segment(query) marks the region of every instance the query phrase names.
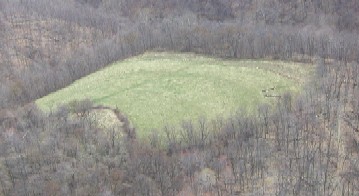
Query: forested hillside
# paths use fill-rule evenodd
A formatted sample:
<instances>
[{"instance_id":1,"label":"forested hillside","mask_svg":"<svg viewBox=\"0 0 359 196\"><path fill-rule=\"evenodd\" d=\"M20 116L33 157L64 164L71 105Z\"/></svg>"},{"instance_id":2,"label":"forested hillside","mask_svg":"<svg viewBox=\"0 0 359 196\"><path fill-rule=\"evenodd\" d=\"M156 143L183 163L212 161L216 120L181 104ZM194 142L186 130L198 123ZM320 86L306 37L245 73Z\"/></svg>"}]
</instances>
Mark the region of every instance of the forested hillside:
<instances>
[{"instance_id":1,"label":"forested hillside","mask_svg":"<svg viewBox=\"0 0 359 196\"><path fill-rule=\"evenodd\" d=\"M359 3L354 0L225 0L221 1L209 0L135 0L0 0L0 195L359 195L359 86ZM228 118L207 119L203 118L184 121L179 127L165 126L166 138L161 138L155 133L145 141L136 139L136 130L121 109L94 105L90 100L76 101L45 114L35 105L34 101L116 61L144 53L146 51L162 51L191 52L225 58L248 59L275 59L315 63L316 72L298 97L289 93L278 96L275 105L260 104L255 115L240 110ZM93 116L95 110L107 110L118 119L118 123L108 126L100 125Z\"/></svg>"},{"instance_id":2,"label":"forested hillside","mask_svg":"<svg viewBox=\"0 0 359 196\"><path fill-rule=\"evenodd\" d=\"M1 1L0 23L1 27L1 62L2 86L0 90L2 99L1 106L6 108L10 104L14 105L26 103L67 85L73 81L114 61L138 54L150 49L162 49L178 51L189 51L224 57L247 58L311 59L316 56L342 60L357 59L358 51L356 33L358 29L358 5L353 1L279 1L275 0L267 1L197 1L84 1L66 0L61 2L45 0L29 1Z\"/></svg>"}]
</instances>

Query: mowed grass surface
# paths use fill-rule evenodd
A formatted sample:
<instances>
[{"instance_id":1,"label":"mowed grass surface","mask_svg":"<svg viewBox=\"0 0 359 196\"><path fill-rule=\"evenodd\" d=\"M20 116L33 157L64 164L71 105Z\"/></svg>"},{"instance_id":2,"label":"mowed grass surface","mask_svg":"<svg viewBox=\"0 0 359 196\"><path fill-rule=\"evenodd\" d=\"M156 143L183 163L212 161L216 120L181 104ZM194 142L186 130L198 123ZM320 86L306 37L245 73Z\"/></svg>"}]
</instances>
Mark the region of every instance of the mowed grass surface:
<instances>
[{"instance_id":1,"label":"mowed grass surface","mask_svg":"<svg viewBox=\"0 0 359 196\"><path fill-rule=\"evenodd\" d=\"M311 66L305 64L277 61L247 60L226 60L207 57L189 53L180 54L176 53L159 53L149 52L111 65L106 68L81 79L63 89L37 100L37 104L45 110L54 109L59 105L77 99L89 98L98 104L113 106L117 107L126 114L137 129L137 133L141 137L147 136L152 129L160 129L166 124L179 124L181 120L196 119L200 116L205 116L210 119L219 115L226 116L241 107L250 111L255 111L259 103L275 101L275 98L265 98L262 89L276 88L268 94L277 95L286 91L298 91L310 73Z\"/></svg>"}]
</instances>

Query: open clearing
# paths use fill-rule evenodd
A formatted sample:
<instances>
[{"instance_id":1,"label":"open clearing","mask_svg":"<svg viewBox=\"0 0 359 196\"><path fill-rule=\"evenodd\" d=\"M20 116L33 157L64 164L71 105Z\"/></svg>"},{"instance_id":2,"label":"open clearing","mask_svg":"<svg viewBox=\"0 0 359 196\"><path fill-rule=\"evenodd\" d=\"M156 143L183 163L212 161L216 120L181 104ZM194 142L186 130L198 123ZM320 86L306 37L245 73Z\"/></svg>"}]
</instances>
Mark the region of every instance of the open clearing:
<instances>
[{"instance_id":1,"label":"open clearing","mask_svg":"<svg viewBox=\"0 0 359 196\"><path fill-rule=\"evenodd\" d=\"M97 104L107 105L117 107L126 114L137 129L137 134L141 137L147 136L151 129L159 129L166 124L178 124L181 120L196 119L200 116L205 116L210 119L220 115L226 116L240 107L253 112L261 102L275 102L275 98L266 98L264 94L273 95L278 95L286 91L298 92L307 79L307 76L311 75L312 66L306 64L278 61L256 60L226 60L197 55L190 53L159 53L149 52L142 55L112 64L104 69L89 75L75 82L71 85L36 101L43 110L55 109L60 104L67 103L73 100L89 98ZM269 92L262 92L268 88Z\"/></svg>"}]
</instances>

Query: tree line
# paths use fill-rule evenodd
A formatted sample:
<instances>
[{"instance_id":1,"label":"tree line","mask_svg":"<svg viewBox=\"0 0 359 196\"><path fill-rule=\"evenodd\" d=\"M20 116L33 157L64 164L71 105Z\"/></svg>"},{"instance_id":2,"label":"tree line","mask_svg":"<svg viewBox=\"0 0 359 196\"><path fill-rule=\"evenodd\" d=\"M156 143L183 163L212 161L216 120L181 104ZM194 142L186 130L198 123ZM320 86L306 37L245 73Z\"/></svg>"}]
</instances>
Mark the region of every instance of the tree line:
<instances>
[{"instance_id":1,"label":"tree line","mask_svg":"<svg viewBox=\"0 0 359 196\"><path fill-rule=\"evenodd\" d=\"M1 1L0 24L10 28L0 28L1 37L9 37L16 25L34 27L26 30L26 37L19 40L19 46L5 39L0 39L1 71L0 110L0 190L3 195L125 195L244 195L249 193L257 195L358 195L359 155L358 147L359 83L357 24L355 16L358 2L333 0L289 1L278 0L264 1L220 1L156 1L68 0L62 2L45 0L24 0L20 1ZM288 93L274 98L276 105L260 105L255 116L240 110L227 118L220 117L213 119L200 118L182 122L179 126L163 126L164 140L155 131L147 141L136 140L134 129L118 126L107 128L100 127L91 115L93 104L88 100L77 102L62 106L48 113L43 113L31 102L113 62L143 53L148 50L164 50L193 52L227 58L261 58L306 61L313 62L316 66L315 75L297 98ZM49 55L44 51L61 52L52 44L41 47L34 42L46 33L57 36L50 38L62 46L73 42L67 39L69 35L85 40L80 47L70 47L65 56ZM63 21L55 33L41 23L33 24L34 20L48 20ZM24 16L18 17L19 9Z\"/></svg>"},{"instance_id":2,"label":"tree line","mask_svg":"<svg viewBox=\"0 0 359 196\"><path fill-rule=\"evenodd\" d=\"M77 1L67 0L66 3L44 0L38 1L27 0L23 1L2 1L3 10L0 18L7 28L2 29L4 46L1 65L2 71L2 85L0 92L2 98L1 107L27 103L65 86L77 79L101 68L114 61L119 60L142 53L147 50L167 50L192 52L223 57L236 58L265 58L311 60L316 57L346 61L358 61L358 42L356 31L345 28L340 28L329 20L334 18L345 8L351 5L348 14L355 14L356 3L349 2L340 7L337 1L299 1L295 3L291 2L271 1L242 2L235 6L235 2L230 1L217 4L213 1L172 1L157 3L149 1ZM307 17L313 15L313 7L318 14L300 22L295 22L295 16L284 16L304 12ZM266 22L265 18L271 15L264 12L273 13L277 8L284 11L281 17L289 18L285 20L277 16L270 22ZM12 41L8 40L15 31L17 27L21 27L20 37ZM216 20L207 15L219 16L224 16ZM166 8L168 12L156 10ZM54 20L63 22L51 24ZM292 9L301 11L288 12ZM324 21L317 21L321 16ZM131 14L124 12L132 10ZM48 25L41 26L42 22ZM63 48L68 48L65 53ZM264 18L256 15L264 15ZM43 35L48 33L50 37ZM131 15L136 13L140 15Z\"/></svg>"},{"instance_id":3,"label":"tree line","mask_svg":"<svg viewBox=\"0 0 359 196\"><path fill-rule=\"evenodd\" d=\"M260 105L255 115L239 110L228 118L219 117L214 119L201 118L190 121L184 121L178 126L164 126L162 131L166 138L159 137L158 132L154 131L147 141L138 140L133 136L134 132L119 126L103 129L91 115L92 108L102 108L94 106L89 100L72 103L62 106L48 114L43 113L33 103L14 110L2 111L1 124L1 161L0 174L1 192L5 195L35 195L39 194L72 195L78 194L131 195L200 195L204 194L223 195L238 195L250 193L258 195L355 195L359 193L358 184L358 120L358 63L333 62L323 64L317 67L316 77L298 98L288 93L275 98L277 105Z\"/></svg>"}]
</instances>

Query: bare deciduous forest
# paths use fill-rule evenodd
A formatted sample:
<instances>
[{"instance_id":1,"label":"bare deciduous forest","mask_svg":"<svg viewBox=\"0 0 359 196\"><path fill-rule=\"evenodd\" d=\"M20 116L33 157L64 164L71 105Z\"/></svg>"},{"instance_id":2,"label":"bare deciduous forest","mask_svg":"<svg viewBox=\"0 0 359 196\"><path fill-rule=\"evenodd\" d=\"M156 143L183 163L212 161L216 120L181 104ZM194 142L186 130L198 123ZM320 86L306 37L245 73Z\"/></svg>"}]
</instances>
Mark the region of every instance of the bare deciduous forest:
<instances>
[{"instance_id":1,"label":"bare deciduous forest","mask_svg":"<svg viewBox=\"0 0 359 196\"><path fill-rule=\"evenodd\" d=\"M359 46L359 3L354 0L220 0L135 0L0 0L0 195L359 195ZM98 70L113 62L143 53L148 50L191 52L225 58L254 59L276 59L309 62L316 64L316 72L303 92L297 97L287 93L277 98L277 105L258 105L258 116L239 111L228 118L207 119L203 118L183 122L180 126L179 135L173 134L176 128L169 126L162 128L166 135L164 140L154 135L147 141L136 140L136 131L120 108L110 108L94 105L89 99L62 106L49 113L44 113L34 104L35 100L70 84L74 81ZM100 107L114 111L123 126L105 130L89 117L89 112Z\"/></svg>"}]
</instances>

